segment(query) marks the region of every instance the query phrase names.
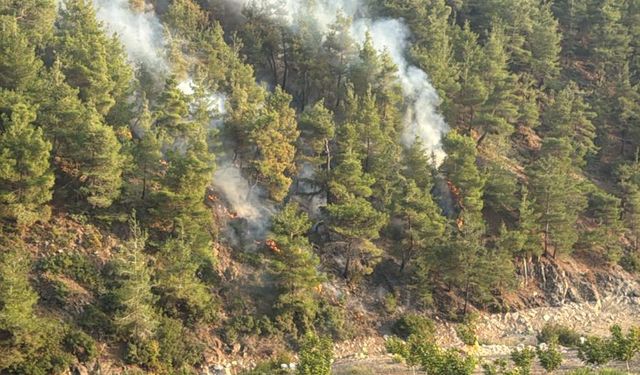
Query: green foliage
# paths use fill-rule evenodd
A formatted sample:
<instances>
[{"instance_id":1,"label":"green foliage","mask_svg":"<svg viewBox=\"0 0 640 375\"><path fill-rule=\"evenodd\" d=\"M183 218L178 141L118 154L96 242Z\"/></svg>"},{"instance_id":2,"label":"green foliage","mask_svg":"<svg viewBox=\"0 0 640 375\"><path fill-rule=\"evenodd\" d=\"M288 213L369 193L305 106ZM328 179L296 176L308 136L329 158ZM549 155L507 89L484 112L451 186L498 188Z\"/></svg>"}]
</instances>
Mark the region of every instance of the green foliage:
<instances>
[{"instance_id":1,"label":"green foliage","mask_svg":"<svg viewBox=\"0 0 640 375\"><path fill-rule=\"evenodd\" d=\"M560 367L562 363L563 359L559 346L555 343L548 344L550 345L544 344L539 345L536 351L541 366L548 372L552 372Z\"/></svg>"},{"instance_id":2,"label":"green foliage","mask_svg":"<svg viewBox=\"0 0 640 375\"><path fill-rule=\"evenodd\" d=\"M392 332L396 335L405 340L414 335L427 339L434 336L435 330L434 323L428 318L421 315L411 313L404 315L394 322L392 328Z\"/></svg>"},{"instance_id":3,"label":"green foliage","mask_svg":"<svg viewBox=\"0 0 640 375\"><path fill-rule=\"evenodd\" d=\"M557 343L563 346L575 348L580 344L580 334L574 330L566 326L552 323L546 323L537 335L538 343L545 343L549 345Z\"/></svg>"},{"instance_id":4,"label":"green foliage","mask_svg":"<svg viewBox=\"0 0 640 375\"><path fill-rule=\"evenodd\" d=\"M588 337L583 340L578 347L578 355L581 360L589 364L601 366L609 362L613 356L612 348L609 340L603 338L592 336L593 337Z\"/></svg>"},{"instance_id":5,"label":"green foliage","mask_svg":"<svg viewBox=\"0 0 640 375\"><path fill-rule=\"evenodd\" d=\"M280 311L278 320L285 325L284 329L290 330L299 334L303 334L312 328L314 318L318 309L317 302L317 291L324 279L323 275L318 271L319 261L306 237L310 227L310 222L308 216L300 210L296 203L289 203L283 209L273 220L272 233L269 240L272 246L273 258L270 264L275 274L280 292L276 306Z\"/></svg>"},{"instance_id":6,"label":"green foliage","mask_svg":"<svg viewBox=\"0 0 640 375\"><path fill-rule=\"evenodd\" d=\"M47 221L50 215L48 204L52 197L52 189L54 182L54 177L49 164L49 159L52 145L44 137L42 129L33 127L33 122L36 117L36 112L23 103L19 103L11 108L11 119L0 115L0 123L5 130L0 132L0 217L8 218L16 221L19 226L29 226L38 221Z\"/></svg>"},{"instance_id":7,"label":"green foliage","mask_svg":"<svg viewBox=\"0 0 640 375\"><path fill-rule=\"evenodd\" d=\"M531 370L534 360L536 357L536 352L534 348L528 347L520 347L515 350L511 352L510 357L516 367L519 371L519 374L526 375L531 374Z\"/></svg>"},{"instance_id":8,"label":"green foliage","mask_svg":"<svg viewBox=\"0 0 640 375\"><path fill-rule=\"evenodd\" d=\"M297 374L302 375L327 375L331 374L331 367L333 356L333 344L331 340L327 338L320 337L312 333L308 333L301 341L299 353L299 363L297 367Z\"/></svg>"},{"instance_id":9,"label":"green foliage","mask_svg":"<svg viewBox=\"0 0 640 375\"><path fill-rule=\"evenodd\" d=\"M92 361L98 354L95 340L84 332L80 330L73 330L66 334L63 340L63 344L66 351L74 355L80 362L85 363Z\"/></svg>"},{"instance_id":10,"label":"green foliage","mask_svg":"<svg viewBox=\"0 0 640 375\"><path fill-rule=\"evenodd\" d=\"M443 350L439 347L430 339L426 339L417 335L411 335L406 342L393 338L387 341L387 348L391 354L397 355L405 358L408 364L419 366L428 373L448 375L471 375L474 371L478 362L475 357L465 355L454 349Z\"/></svg>"},{"instance_id":11,"label":"green foliage","mask_svg":"<svg viewBox=\"0 0 640 375\"><path fill-rule=\"evenodd\" d=\"M629 370L629 363L640 351L640 327L632 327L625 335L622 331L621 326L615 325L610 328L611 336L611 349L613 358L625 362L628 370Z\"/></svg>"}]
</instances>

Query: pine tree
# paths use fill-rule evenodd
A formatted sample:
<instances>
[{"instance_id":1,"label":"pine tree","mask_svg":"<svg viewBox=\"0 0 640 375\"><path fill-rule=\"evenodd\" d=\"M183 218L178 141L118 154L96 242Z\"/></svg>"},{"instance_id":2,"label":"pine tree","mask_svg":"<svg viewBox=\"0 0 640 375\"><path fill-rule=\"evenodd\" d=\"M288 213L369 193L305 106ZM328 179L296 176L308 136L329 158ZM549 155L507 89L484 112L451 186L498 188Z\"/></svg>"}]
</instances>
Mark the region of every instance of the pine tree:
<instances>
[{"instance_id":1,"label":"pine tree","mask_svg":"<svg viewBox=\"0 0 640 375\"><path fill-rule=\"evenodd\" d=\"M24 32L19 29L18 24L15 18L10 16L0 16L0 88L22 92L27 91L30 93L38 87L38 80L43 64L41 60L35 55L34 48L30 43Z\"/></svg>"},{"instance_id":2,"label":"pine tree","mask_svg":"<svg viewBox=\"0 0 640 375\"><path fill-rule=\"evenodd\" d=\"M323 43L323 47L326 58L329 63L329 75L323 88L324 96L330 104L334 106L333 109L338 109L346 95L347 87L347 73L350 65L357 55L357 47L351 35L350 29L352 21L341 12L338 12L335 22L329 25L329 30Z\"/></svg>"},{"instance_id":3,"label":"pine tree","mask_svg":"<svg viewBox=\"0 0 640 375\"><path fill-rule=\"evenodd\" d=\"M58 41L56 51L66 78L70 85L80 90L80 98L86 103L91 103L102 116L107 115L117 102L124 99L132 74L121 46L114 38L107 37L96 17L92 4L86 0L66 0L60 12L60 17L57 23L58 27Z\"/></svg>"},{"instance_id":4,"label":"pine tree","mask_svg":"<svg viewBox=\"0 0 640 375\"><path fill-rule=\"evenodd\" d=\"M327 174L331 169L332 153L330 143L335 135L335 125L332 112L327 108L322 100L309 107L301 114L299 122L299 127L301 131L301 135L300 139L303 144L301 151L308 155L309 161L316 166L322 166L322 168Z\"/></svg>"},{"instance_id":5,"label":"pine tree","mask_svg":"<svg viewBox=\"0 0 640 375\"><path fill-rule=\"evenodd\" d=\"M70 156L71 162L77 163L78 173L72 176L78 185L77 193L93 207L109 207L120 195L124 158L120 153L121 146L112 128L102 123L97 112L89 110L85 117L84 126L78 130L78 141L71 145Z\"/></svg>"},{"instance_id":6,"label":"pine tree","mask_svg":"<svg viewBox=\"0 0 640 375\"><path fill-rule=\"evenodd\" d=\"M536 203L536 212L539 216L539 225L544 237L544 253L554 256L558 253L567 253L571 251L578 238L575 226L577 218L585 207L586 200L580 189L580 185L576 178L571 155L573 151L567 139L563 138L547 138L544 142L539 158L531 165L527 172L530 179L529 188Z\"/></svg>"},{"instance_id":7,"label":"pine tree","mask_svg":"<svg viewBox=\"0 0 640 375\"><path fill-rule=\"evenodd\" d=\"M124 245L116 261L117 273L119 281L119 287L113 292L122 307L113 319L121 337L128 341L143 343L152 338L155 333L158 323L157 315L154 308L155 298L151 291L151 275L148 265L148 259L144 252L147 236L142 230L133 216L130 222L130 238Z\"/></svg>"},{"instance_id":8,"label":"pine tree","mask_svg":"<svg viewBox=\"0 0 640 375\"><path fill-rule=\"evenodd\" d=\"M292 326L284 328L295 328L298 334L303 334L312 329L314 318L318 309L317 296L317 289L325 279L318 269L320 263L307 238L307 234L311 226L307 215L301 211L296 203L289 203L283 209L273 220L271 231L270 240L273 245L271 249L273 253L270 265L276 277L276 283L280 292L276 306L280 312L280 321Z\"/></svg>"},{"instance_id":9,"label":"pine tree","mask_svg":"<svg viewBox=\"0 0 640 375\"><path fill-rule=\"evenodd\" d=\"M589 105L584 100L583 95L575 83L571 82L563 89L555 94L544 113L543 120L543 128L545 136L560 138L566 137L571 140L572 146L575 151L574 160L579 166L584 166L586 157L593 155L597 152L597 147L594 142L596 134L596 130L594 125L591 120L596 116L590 109Z\"/></svg>"},{"instance_id":10,"label":"pine tree","mask_svg":"<svg viewBox=\"0 0 640 375\"><path fill-rule=\"evenodd\" d=\"M271 199L279 202L283 200L287 194L292 180L290 176L295 168L294 161L296 150L295 145L299 135L295 112L290 106L291 96L278 87L275 92L271 94L267 100L266 107L250 136L256 147L256 158L252 161L253 167L254 180L262 183L266 187Z\"/></svg>"},{"instance_id":11,"label":"pine tree","mask_svg":"<svg viewBox=\"0 0 640 375\"><path fill-rule=\"evenodd\" d=\"M444 235L446 222L439 208L433 200L429 191L419 188L413 180L408 180L404 184L394 216L400 220L399 231L399 243L398 243L401 260L400 270L403 271L409 262L416 257L418 253L433 252L436 245Z\"/></svg>"},{"instance_id":12,"label":"pine tree","mask_svg":"<svg viewBox=\"0 0 640 375\"><path fill-rule=\"evenodd\" d=\"M560 69L559 59L561 50L561 45L562 35L559 31L559 25L551 10L551 4L547 4L542 6L533 14L533 26L527 42L527 47L531 52L530 70L532 75L538 82L547 83L551 82L558 76Z\"/></svg>"},{"instance_id":13,"label":"pine tree","mask_svg":"<svg viewBox=\"0 0 640 375\"><path fill-rule=\"evenodd\" d=\"M158 295L158 302L166 314L174 318L182 319L187 325L191 326L203 322L208 322L215 316L216 308L212 294L208 287L198 276L201 270L201 265L196 253L198 244L189 239L187 233L180 233L178 237L168 239L163 245L159 253L156 280L153 287L153 292Z\"/></svg>"},{"instance_id":14,"label":"pine tree","mask_svg":"<svg viewBox=\"0 0 640 375\"><path fill-rule=\"evenodd\" d=\"M607 193L594 186L588 197L588 205L585 211L587 217L593 221L594 226L582 231L580 241L580 245L592 251L598 252L608 261L612 263L616 263L622 254L622 247L620 242L623 226L620 218L622 217L621 206L621 199Z\"/></svg>"},{"instance_id":15,"label":"pine tree","mask_svg":"<svg viewBox=\"0 0 640 375\"><path fill-rule=\"evenodd\" d=\"M487 92L486 100L482 102L470 124L478 129L481 135L476 143L480 144L490 135L496 135L500 140L510 136L513 131L513 123L517 117L517 101L514 96L516 85L515 77L509 70L508 63L510 57L506 49L506 36L501 25L495 24L484 47L483 52L484 59L480 67L483 85Z\"/></svg>"},{"instance_id":16,"label":"pine tree","mask_svg":"<svg viewBox=\"0 0 640 375\"><path fill-rule=\"evenodd\" d=\"M157 185L163 171L161 146L156 133L156 129L152 126L153 122L152 114L149 110L148 103L145 99L142 106L141 111L134 128L137 138L132 151L135 167L131 177L141 182L140 185L139 199L143 201L147 198L152 191L157 190Z\"/></svg>"},{"instance_id":17,"label":"pine tree","mask_svg":"<svg viewBox=\"0 0 640 375\"><path fill-rule=\"evenodd\" d=\"M371 241L378 238L380 229L384 226L387 220L386 215L376 210L366 198L372 195L371 185L373 184L373 179L363 172L361 164L353 152L348 151L341 156L342 160L333 171L329 185L330 194L335 198L335 202L328 205L327 209L330 219L329 228L344 239L345 257L345 263L343 274L345 278L351 279L355 260L363 266L365 273L374 262L381 251ZM364 271L356 268L359 272Z\"/></svg>"},{"instance_id":18,"label":"pine tree","mask_svg":"<svg viewBox=\"0 0 640 375\"><path fill-rule=\"evenodd\" d=\"M36 128L32 124L36 117L35 112L22 102L12 107L11 119L4 118L0 119L0 123L5 122L2 127L4 131L0 132L0 183L0 216L16 220L19 226L28 226L37 221L47 221L50 215L50 208L46 205L52 199L52 188L54 184L54 178L50 165L50 159L51 145L44 137L42 129Z\"/></svg>"},{"instance_id":19,"label":"pine tree","mask_svg":"<svg viewBox=\"0 0 640 375\"><path fill-rule=\"evenodd\" d=\"M460 208L464 211L468 211L474 214L479 214L483 207L483 203L482 198L485 180L478 168L476 164L476 158L477 154L475 142L469 137L460 134L454 131L449 133L443 141L443 144L447 157L440 168L457 192L457 202Z\"/></svg>"},{"instance_id":20,"label":"pine tree","mask_svg":"<svg viewBox=\"0 0 640 375\"><path fill-rule=\"evenodd\" d=\"M57 9L55 0L0 0L0 15L5 15L10 16L16 19L21 30L27 35L33 46L39 49L43 49L46 43L50 42L53 37L53 28Z\"/></svg>"}]
</instances>

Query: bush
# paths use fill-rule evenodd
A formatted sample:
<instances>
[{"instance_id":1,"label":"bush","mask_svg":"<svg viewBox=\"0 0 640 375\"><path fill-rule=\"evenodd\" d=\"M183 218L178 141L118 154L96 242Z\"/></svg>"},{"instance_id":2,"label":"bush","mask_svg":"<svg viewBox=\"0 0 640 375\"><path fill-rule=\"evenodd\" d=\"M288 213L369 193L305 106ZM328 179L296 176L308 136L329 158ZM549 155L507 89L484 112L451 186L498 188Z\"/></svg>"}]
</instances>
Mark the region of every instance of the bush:
<instances>
[{"instance_id":1,"label":"bush","mask_svg":"<svg viewBox=\"0 0 640 375\"><path fill-rule=\"evenodd\" d=\"M455 330L458 337L464 344L469 345L474 345L478 342L476 322L475 324L476 318L472 316L468 316L462 324L456 325Z\"/></svg>"},{"instance_id":2,"label":"bush","mask_svg":"<svg viewBox=\"0 0 640 375\"><path fill-rule=\"evenodd\" d=\"M543 344L539 345L537 349L537 354L540 364L547 372L551 372L559 368L563 360L562 355L556 343L547 344Z\"/></svg>"},{"instance_id":3,"label":"bush","mask_svg":"<svg viewBox=\"0 0 640 375\"><path fill-rule=\"evenodd\" d=\"M622 256L619 262L623 269L630 273L640 273L640 256L635 253L627 253Z\"/></svg>"},{"instance_id":4,"label":"bush","mask_svg":"<svg viewBox=\"0 0 640 375\"><path fill-rule=\"evenodd\" d=\"M612 358L613 354L611 349L611 344L608 340L598 337L590 337L583 340L585 341L578 346L578 355L580 359L589 364L593 364L599 366L608 363Z\"/></svg>"},{"instance_id":5,"label":"bush","mask_svg":"<svg viewBox=\"0 0 640 375\"><path fill-rule=\"evenodd\" d=\"M406 314L395 322L391 329L394 334L401 338L406 339L413 335L425 339L433 337L435 330L433 322L429 319L423 316L416 314Z\"/></svg>"},{"instance_id":6,"label":"bush","mask_svg":"<svg viewBox=\"0 0 640 375\"><path fill-rule=\"evenodd\" d=\"M574 330L568 327L558 324L547 323L542 329L537 336L538 342L548 344L557 343L566 347L577 348L580 342L580 335Z\"/></svg>"},{"instance_id":7,"label":"bush","mask_svg":"<svg viewBox=\"0 0 640 375\"><path fill-rule=\"evenodd\" d=\"M529 375L531 372L531 368L533 364L533 360L536 358L536 353L534 349L530 347L520 347L512 352L510 356L515 365L519 370L519 375Z\"/></svg>"},{"instance_id":8,"label":"bush","mask_svg":"<svg viewBox=\"0 0 640 375\"><path fill-rule=\"evenodd\" d=\"M125 361L129 364L134 364L149 369L154 369L159 367L160 361L160 345L156 340L142 341L136 340L134 341L127 342L126 346Z\"/></svg>"},{"instance_id":9,"label":"bush","mask_svg":"<svg viewBox=\"0 0 640 375\"><path fill-rule=\"evenodd\" d=\"M98 353L94 339L81 330L73 330L67 334L63 341L64 346L66 351L72 354L82 363L86 363L94 359Z\"/></svg>"},{"instance_id":10,"label":"bush","mask_svg":"<svg viewBox=\"0 0 640 375\"><path fill-rule=\"evenodd\" d=\"M202 350L201 346L189 331L185 329L180 321L167 317L163 317L158 328L157 337L160 354L160 359L165 365L174 369L179 369L185 366L192 366L198 364L202 359Z\"/></svg>"},{"instance_id":11,"label":"bush","mask_svg":"<svg viewBox=\"0 0 640 375\"><path fill-rule=\"evenodd\" d=\"M318 337L317 335L309 333L303 338L300 348L299 354L298 375L327 375L331 374L331 366L333 358L333 345L330 339Z\"/></svg>"},{"instance_id":12,"label":"bush","mask_svg":"<svg viewBox=\"0 0 640 375\"><path fill-rule=\"evenodd\" d=\"M476 357L466 356L454 349L444 350L439 347L431 340L425 339L416 335L411 335L406 343L397 338L392 338L387 341L387 350L392 354L404 357L407 363L411 365L418 365L429 374L448 375L471 375L477 364Z\"/></svg>"},{"instance_id":13,"label":"bush","mask_svg":"<svg viewBox=\"0 0 640 375\"><path fill-rule=\"evenodd\" d=\"M314 323L318 332L330 336L336 340L344 340L352 336L351 327L347 325L344 316L344 311L341 306L335 306L322 301L319 303L319 309Z\"/></svg>"}]
</instances>

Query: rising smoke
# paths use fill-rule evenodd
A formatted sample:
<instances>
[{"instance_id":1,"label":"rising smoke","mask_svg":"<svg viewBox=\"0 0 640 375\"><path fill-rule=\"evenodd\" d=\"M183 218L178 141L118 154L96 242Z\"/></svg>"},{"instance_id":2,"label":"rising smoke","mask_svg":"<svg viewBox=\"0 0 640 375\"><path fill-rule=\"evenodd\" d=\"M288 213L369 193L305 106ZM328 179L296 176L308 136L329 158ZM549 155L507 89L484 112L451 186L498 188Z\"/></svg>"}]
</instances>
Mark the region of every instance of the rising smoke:
<instances>
[{"instance_id":1,"label":"rising smoke","mask_svg":"<svg viewBox=\"0 0 640 375\"><path fill-rule=\"evenodd\" d=\"M354 19L351 30L352 38L362 44L368 31L371 35L374 46L380 51L387 50L398 68L398 77L403 90L406 107L404 118L404 132L402 136L403 143L408 147L420 138L430 156L434 155L434 161L439 165L446 156L442 148L441 139L450 129L438 111L440 100L437 92L429 81L428 75L422 70L410 64L405 57L410 36L410 30L403 21L398 19L372 19L365 16L366 10L360 0L316 0L312 10L305 9L303 4L308 3L300 0L262 0L265 4L284 6L288 16L281 18L288 21L290 28L294 26L296 17L312 17L319 31L327 31L339 12ZM245 0L227 0L234 3L245 5L254 3Z\"/></svg>"},{"instance_id":2,"label":"rising smoke","mask_svg":"<svg viewBox=\"0 0 640 375\"><path fill-rule=\"evenodd\" d=\"M152 9L147 9L143 12L135 12L130 8L128 0L94 0L98 19L102 21L108 31L115 34L124 45L129 58L133 63L140 64L150 71L162 76L170 72L170 66L165 57L166 45L163 26ZM240 218L246 220L246 229L249 235L256 238L263 235L266 231L271 217L275 211L275 207L260 197L259 190L251 187L249 183L242 175L239 169L229 160L223 158L218 160L218 167L213 179L213 188L222 195L234 213ZM208 109L212 112L211 128L219 128L222 124L222 119L225 113L226 96L222 93L216 92L209 92L207 99L210 104ZM177 86L185 95L193 95L196 87L194 81L189 78ZM172 147L179 149L186 149L186 141L178 139Z\"/></svg>"},{"instance_id":3,"label":"rising smoke","mask_svg":"<svg viewBox=\"0 0 640 375\"><path fill-rule=\"evenodd\" d=\"M142 64L155 73L163 73L169 71L169 66L166 61L165 56L166 45L163 27L160 21L156 16L154 10L149 8L141 12L133 12L130 8L128 0L94 0L97 18L102 21L108 31L117 35L119 39L123 44L129 57L132 62Z\"/></svg>"}]
</instances>

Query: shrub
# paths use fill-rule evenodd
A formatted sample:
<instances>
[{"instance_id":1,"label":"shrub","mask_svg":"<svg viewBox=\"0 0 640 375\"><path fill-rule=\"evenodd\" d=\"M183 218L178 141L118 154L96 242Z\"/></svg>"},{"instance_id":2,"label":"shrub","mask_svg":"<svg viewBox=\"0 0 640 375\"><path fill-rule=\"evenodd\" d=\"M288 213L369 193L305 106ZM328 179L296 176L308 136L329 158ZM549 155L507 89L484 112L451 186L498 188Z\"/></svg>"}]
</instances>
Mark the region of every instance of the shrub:
<instances>
[{"instance_id":1,"label":"shrub","mask_svg":"<svg viewBox=\"0 0 640 375\"><path fill-rule=\"evenodd\" d=\"M201 346L189 331L185 329L180 321L167 317L163 317L158 328L157 337L159 348L161 362L167 366L176 369L186 366L192 366L198 363L202 360L202 350Z\"/></svg>"},{"instance_id":2,"label":"shrub","mask_svg":"<svg viewBox=\"0 0 640 375\"><path fill-rule=\"evenodd\" d=\"M627 253L622 256L619 262L623 269L630 273L640 273L640 256L635 253Z\"/></svg>"},{"instance_id":3,"label":"shrub","mask_svg":"<svg viewBox=\"0 0 640 375\"><path fill-rule=\"evenodd\" d=\"M423 316L416 314L406 314L397 320L392 327L392 332L396 335L406 340L413 335L426 339L432 337L435 331L434 323L429 319Z\"/></svg>"},{"instance_id":4,"label":"shrub","mask_svg":"<svg viewBox=\"0 0 640 375\"><path fill-rule=\"evenodd\" d=\"M562 355L556 343L547 344L543 343L537 347L537 354L540 364L547 372L551 372L557 369L561 364L563 360Z\"/></svg>"},{"instance_id":5,"label":"shrub","mask_svg":"<svg viewBox=\"0 0 640 375\"><path fill-rule=\"evenodd\" d=\"M126 346L125 361L129 364L133 364L150 369L159 367L160 361L160 346L158 342L154 340L144 341L136 340L127 342Z\"/></svg>"},{"instance_id":6,"label":"shrub","mask_svg":"<svg viewBox=\"0 0 640 375\"><path fill-rule=\"evenodd\" d=\"M538 342L547 344L558 343L562 346L576 348L580 344L580 335L574 330L568 327L562 325L547 323L542 329L537 336Z\"/></svg>"},{"instance_id":7,"label":"shrub","mask_svg":"<svg viewBox=\"0 0 640 375\"><path fill-rule=\"evenodd\" d=\"M437 346L432 340L423 338L416 335L411 335L406 343L398 338L394 338L387 340L387 350L392 354L404 357L407 363L411 365L418 365L425 371L430 374L447 375L468 375L472 374L477 364L476 357L466 356L454 349L444 350Z\"/></svg>"},{"instance_id":8,"label":"shrub","mask_svg":"<svg viewBox=\"0 0 640 375\"><path fill-rule=\"evenodd\" d=\"M83 331L79 330L73 330L67 333L63 341L64 346L66 351L72 354L82 363L88 362L94 359L98 353L94 339Z\"/></svg>"},{"instance_id":9,"label":"shrub","mask_svg":"<svg viewBox=\"0 0 640 375\"><path fill-rule=\"evenodd\" d=\"M469 345L474 345L477 343L478 339L477 335L476 318L470 315L465 318L465 320L462 324L458 324L455 329L458 337L464 344Z\"/></svg>"},{"instance_id":10,"label":"shrub","mask_svg":"<svg viewBox=\"0 0 640 375\"><path fill-rule=\"evenodd\" d=\"M531 372L531 368L533 364L533 360L536 358L536 353L534 349L530 347L518 347L516 350L512 351L510 356L515 365L519 370L519 375L529 375Z\"/></svg>"},{"instance_id":11,"label":"shrub","mask_svg":"<svg viewBox=\"0 0 640 375\"><path fill-rule=\"evenodd\" d=\"M615 325L610 328L611 336L611 349L613 358L625 362L628 370L629 368L629 363L640 351L640 327L632 327L627 334L623 334L621 327L617 325Z\"/></svg>"},{"instance_id":12,"label":"shrub","mask_svg":"<svg viewBox=\"0 0 640 375\"><path fill-rule=\"evenodd\" d=\"M333 358L333 344L329 339L320 337L314 334L310 333L303 338L300 348L299 354L298 375L327 375L331 374L331 366Z\"/></svg>"},{"instance_id":13,"label":"shrub","mask_svg":"<svg viewBox=\"0 0 640 375\"><path fill-rule=\"evenodd\" d=\"M608 340L598 337L590 337L583 340L583 341L578 348L578 355L580 359L589 364L599 365L603 365L609 362L612 358L613 353L612 352L611 344Z\"/></svg>"}]
</instances>

